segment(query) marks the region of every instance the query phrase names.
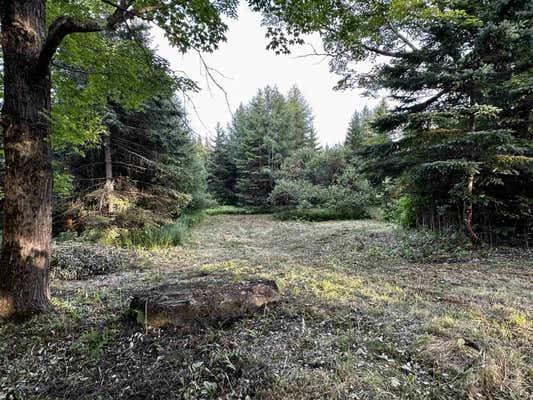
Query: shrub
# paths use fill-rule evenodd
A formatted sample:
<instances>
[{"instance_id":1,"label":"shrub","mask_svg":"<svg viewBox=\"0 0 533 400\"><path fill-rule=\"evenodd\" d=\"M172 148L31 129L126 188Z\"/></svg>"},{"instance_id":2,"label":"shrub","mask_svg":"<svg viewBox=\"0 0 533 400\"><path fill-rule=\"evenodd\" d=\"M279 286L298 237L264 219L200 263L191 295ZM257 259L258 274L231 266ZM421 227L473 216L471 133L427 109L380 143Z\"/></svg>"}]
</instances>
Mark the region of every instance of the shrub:
<instances>
[{"instance_id":1,"label":"shrub","mask_svg":"<svg viewBox=\"0 0 533 400\"><path fill-rule=\"evenodd\" d=\"M430 262L456 262L463 261L468 258L472 250L472 244L465 234L455 228L452 228L447 231L441 232L437 232L425 229L398 229L396 234L398 246L395 250L399 255L411 261Z\"/></svg>"},{"instance_id":2,"label":"shrub","mask_svg":"<svg viewBox=\"0 0 533 400\"><path fill-rule=\"evenodd\" d=\"M417 210L415 205L416 201L413 197L408 195L404 195L398 199L395 206L388 212L387 217L388 220L398 223L401 227L406 228L410 228L416 226L416 210Z\"/></svg>"},{"instance_id":3,"label":"shrub","mask_svg":"<svg viewBox=\"0 0 533 400\"><path fill-rule=\"evenodd\" d=\"M270 200L280 213L279 217L283 219L295 218L299 219L314 220L364 218L369 216L367 209L374 204L376 196L367 181L357 174L354 168L345 164L343 169L339 165L339 153L335 153L331 156L320 155L318 160L311 159L314 168L320 166L320 177L316 177L315 182L322 181L326 184L317 184L305 179L289 179L295 176L302 176L302 171L311 168L302 164L304 158L299 157L307 153L298 153L297 162L288 163L289 170L286 178L279 181L271 193ZM332 165L323 166L324 160L332 163Z\"/></svg>"},{"instance_id":4,"label":"shrub","mask_svg":"<svg viewBox=\"0 0 533 400\"><path fill-rule=\"evenodd\" d=\"M366 210L338 210L327 208L307 208L305 209L288 209L280 211L276 214L276 218L282 220L293 220L316 221L338 220L355 219L359 219L368 217Z\"/></svg>"}]
</instances>

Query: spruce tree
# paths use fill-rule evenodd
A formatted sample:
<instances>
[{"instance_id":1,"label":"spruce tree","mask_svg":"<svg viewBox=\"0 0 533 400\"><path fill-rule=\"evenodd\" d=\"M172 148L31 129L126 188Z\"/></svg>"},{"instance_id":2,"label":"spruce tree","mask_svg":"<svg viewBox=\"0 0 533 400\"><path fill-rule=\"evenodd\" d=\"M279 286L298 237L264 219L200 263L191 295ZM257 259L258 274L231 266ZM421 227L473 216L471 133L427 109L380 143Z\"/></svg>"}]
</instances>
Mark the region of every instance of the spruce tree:
<instances>
[{"instance_id":1,"label":"spruce tree","mask_svg":"<svg viewBox=\"0 0 533 400\"><path fill-rule=\"evenodd\" d=\"M363 133L363 128L361 122L361 117L359 111L355 111L350 120L346 136L345 142L345 146L352 151L359 150L362 146L364 142Z\"/></svg>"},{"instance_id":2,"label":"spruce tree","mask_svg":"<svg viewBox=\"0 0 533 400\"><path fill-rule=\"evenodd\" d=\"M530 0L511 1L452 0L445 2L417 2L415 7L409 2L390 2L359 0L344 2L332 0L309 1L299 0L287 2L251 0L255 7L266 14L271 36L270 47L288 53L290 44L301 43L301 35L317 32L322 36L324 47L332 56L331 69L341 76L337 88L353 88L362 84L371 91L388 90L397 106L384 117L374 121L373 126L383 132L401 132L402 137L392 143L378 143L366 152L368 164L366 171L377 179L402 176L398 183L408 198L411 210L417 217L413 224L439 229L463 229L474 242L510 237L527 245L530 240L530 228L533 218L531 203L533 182L532 164L533 156L531 117L533 106L531 95L531 31L529 23L533 17ZM381 61L367 74L352 68L354 62L373 59L382 55ZM321 13L315 12L319 4Z\"/></svg>"},{"instance_id":3,"label":"spruce tree","mask_svg":"<svg viewBox=\"0 0 533 400\"><path fill-rule=\"evenodd\" d=\"M289 91L287 98L287 105L289 110L290 118L292 142L293 149L298 149L304 147L310 147L318 150L319 146L315 130L313 124L313 117L311 108L298 87L295 84Z\"/></svg>"},{"instance_id":4,"label":"spruce tree","mask_svg":"<svg viewBox=\"0 0 533 400\"><path fill-rule=\"evenodd\" d=\"M274 177L272 168L275 144L273 140L271 128L271 115L266 107L264 90L260 90L248 106L245 118L239 122L244 125L238 127L243 130L244 136L242 137L236 162L238 170L238 177L236 185L239 201L244 204L251 205L265 205L274 184Z\"/></svg>"},{"instance_id":5,"label":"spruce tree","mask_svg":"<svg viewBox=\"0 0 533 400\"><path fill-rule=\"evenodd\" d=\"M366 143L367 145L384 143L390 141L389 132L385 130L381 130L376 127L380 122L388 116L388 106L384 97L380 101L372 111L367 122L367 139Z\"/></svg>"},{"instance_id":6,"label":"spruce tree","mask_svg":"<svg viewBox=\"0 0 533 400\"><path fill-rule=\"evenodd\" d=\"M231 144L228 135L221 125L218 123L215 130L216 134L214 148L209 157L208 164L208 179L209 189L214 195L216 199L225 204L231 204L235 202L236 166L231 151Z\"/></svg>"}]
</instances>

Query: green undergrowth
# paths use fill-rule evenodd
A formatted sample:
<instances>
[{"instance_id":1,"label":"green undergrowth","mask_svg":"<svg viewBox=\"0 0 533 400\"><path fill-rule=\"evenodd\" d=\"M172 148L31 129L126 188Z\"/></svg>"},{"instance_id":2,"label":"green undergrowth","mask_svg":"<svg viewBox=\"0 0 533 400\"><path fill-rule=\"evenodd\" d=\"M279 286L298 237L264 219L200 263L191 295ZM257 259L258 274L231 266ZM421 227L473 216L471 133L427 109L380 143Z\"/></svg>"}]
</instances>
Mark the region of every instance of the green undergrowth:
<instances>
[{"instance_id":1,"label":"green undergrowth","mask_svg":"<svg viewBox=\"0 0 533 400\"><path fill-rule=\"evenodd\" d=\"M390 253L401 257L411 262L431 262L435 263L444 262L450 262L454 263L488 257L496 254L501 256L503 254L519 254L523 251L520 247L500 246L491 246L483 242L478 245L474 245L464 232L452 230L445 232L438 232L427 229L409 229L397 227L394 232L395 240L395 244L390 247Z\"/></svg>"},{"instance_id":2,"label":"green undergrowth","mask_svg":"<svg viewBox=\"0 0 533 400\"><path fill-rule=\"evenodd\" d=\"M222 205L204 210L204 213L209 216L222 215L228 215L249 214L254 214L253 210L248 208L231 205Z\"/></svg>"},{"instance_id":3,"label":"green undergrowth","mask_svg":"<svg viewBox=\"0 0 533 400\"><path fill-rule=\"evenodd\" d=\"M184 214L172 223L158 227L149 228L137 230L131 230L123 231L118 238L118 245L127 248L137 248L152 249L176 246L180 245L189 234L191 227L203 221L206 215L205 212L201 211L189 214Z\"/></svg>"},{"instance_id":4,"label":"green undergrowth","mask_svg":"<svg viewBox=\"0 0 533 400\"><path fill-rule=\"evenodd\" d=\"M365 210L356 209L344 210L339 210L327 208L310 208L308 209L289 209L278 211L275 215L276 218L280 220L293 220L316 221L341 220L351 220L368 218L369 216Z\"/></svg>"},{"instance_id":5,"label":"green undergrowth","mask_svg":"<svg viewBox=\"0 0 533 400\"><path fill-rule=\"evenodd\" d=\"M398 228L395 232L397 241L397 245L394 250L401 256L412 261L457 261L470 258L474 250L479 251L483 249L475 249L470 241L464 233L455 231L443 233L426 230L421 230Z\"/></svg>"}]
</instances>

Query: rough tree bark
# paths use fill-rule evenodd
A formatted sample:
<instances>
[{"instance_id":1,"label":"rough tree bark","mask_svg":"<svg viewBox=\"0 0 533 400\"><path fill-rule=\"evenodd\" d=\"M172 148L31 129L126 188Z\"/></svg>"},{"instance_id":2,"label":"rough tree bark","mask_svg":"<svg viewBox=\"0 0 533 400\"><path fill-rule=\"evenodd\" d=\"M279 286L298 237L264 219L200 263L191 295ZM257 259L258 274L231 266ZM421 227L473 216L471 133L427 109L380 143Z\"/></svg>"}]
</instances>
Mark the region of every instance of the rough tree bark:
<instances>
[{"instance_id":1,"label":"rough tree bark","mask_svg":"<svg viewBox=\"0 0 533 400\"><path fill-rule=\"evenodd\" d=\"M45 13L45 2L36 0L3 1L1 6L2 44L4 64L4 101L1 117L3 133L6 168L4 186L5 196L2 253L0 263L0 317L7 318L32 314L48 310L50 306L48 284L51 222L52 177L49 116L51 87L49 70L37 72L36 68L46 38Z\"/></svg>"},{"instance_id":2,"label":"rough tree bark","mask_svg":"<svg viewBox=\"0 0 533 400\"><path fill-rule=\"evenodd\" d=\"M4 150L6 166L4 189L5 194L2 251L0 262L0 319L23 317L48 310L50 306L49 291L49 262L51 235L52 181L50 130L51 87L50 70L51 61L63 39L69 34L113 30L122 23L158 9L161 5L143 7L136 9L128 9L135 1L121 2L107 20L102 22L77 20L63 16L57 18L46 31L46 0L0 0L0 9L4 71L4 100L0 122L3 128Z\"/></svg>"},{"instance_id":3,"label":"rough tree bark","mask_svg":"<svg viewBox=\"0 0 533 400\"><path fill-rule=\"evenodd\" d=\"M91 22L80 22L64 17L58 19L46 30L45 0L1 0L0 7L4 69L4 101L0 120L3 130L4 150L6 166L4 186L4 220L0 269L0 318L7 319L26 316L49 310L50 306L49 289L49 262L51 235L52 182L50 127L51 88L50 69L51 60L63 38L72 32L92 32L104 29L101 25ZM106 28L119 21L115 13Z\"/></svg>"}]
</instances>

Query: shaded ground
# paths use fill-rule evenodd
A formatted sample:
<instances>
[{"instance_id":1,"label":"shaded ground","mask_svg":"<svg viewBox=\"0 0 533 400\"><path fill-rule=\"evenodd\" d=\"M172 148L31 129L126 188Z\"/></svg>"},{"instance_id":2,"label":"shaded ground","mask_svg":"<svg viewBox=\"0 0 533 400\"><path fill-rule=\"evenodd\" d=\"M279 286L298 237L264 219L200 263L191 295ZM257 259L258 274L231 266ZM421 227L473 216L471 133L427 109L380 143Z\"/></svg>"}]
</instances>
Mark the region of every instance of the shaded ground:
<instances>
[{"instance_id":1,"label":"shaded ground","mask_svg":"<svg viewBox=\"0 0 533 400\"><path fill-rule=\"evenodd\" d=\"M390 225L375 221L307 222L282 222L260 215L215 215L197 227L191 240L183 247L135 255L134 260L144 268L98 276L82 281L53 281L53 292L57 313L39 317L22 325L0 325L0 398L43 399L192 399L215 398L254 399L524 399L532 397L533 361L532 339L533 287L533 259L530 252L499 252L471 256L459 263L412 263L398 255L401 248ZM173 279L199 278L238 281L254 275L276 280L285 298L282 306L227 326L207 328L193 334L170 329L147 330L134 324L124 314L132 292Z\"/></svg>"}]
</instances>

